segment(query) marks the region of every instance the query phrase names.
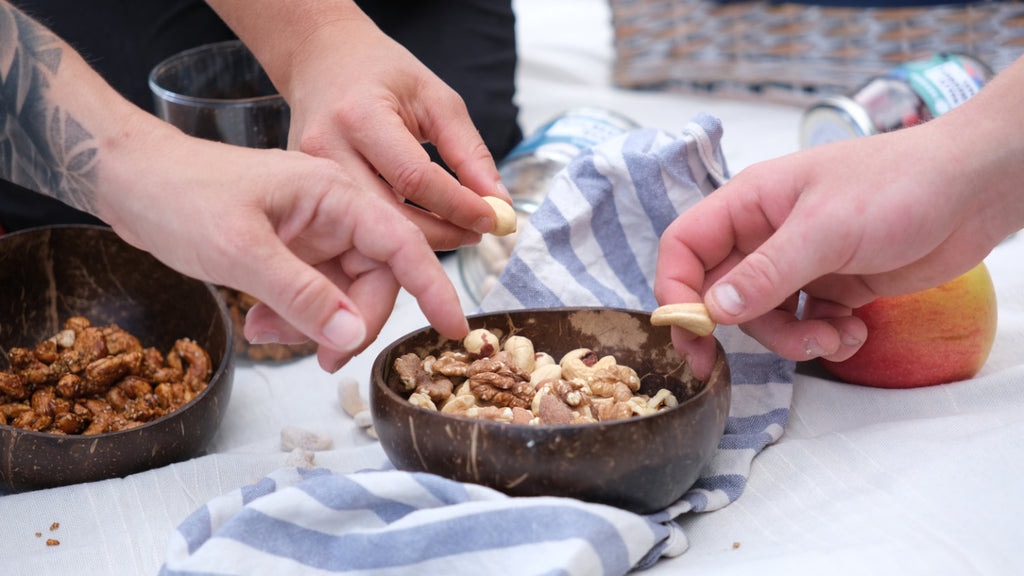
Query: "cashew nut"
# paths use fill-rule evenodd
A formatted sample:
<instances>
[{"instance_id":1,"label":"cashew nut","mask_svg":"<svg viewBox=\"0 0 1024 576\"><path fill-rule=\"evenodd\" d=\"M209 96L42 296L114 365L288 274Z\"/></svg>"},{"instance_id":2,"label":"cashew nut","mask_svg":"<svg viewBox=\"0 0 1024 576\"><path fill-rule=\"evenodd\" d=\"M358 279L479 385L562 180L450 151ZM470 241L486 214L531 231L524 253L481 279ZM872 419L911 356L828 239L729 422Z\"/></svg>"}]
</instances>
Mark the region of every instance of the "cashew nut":
<instances>
[{"instance_id":1,"label":"cashew nut","mask_svg":"<svg viewBox=\"0 0 1024 576\"><path fill-rule=\"evenodd\" d=\"M671 407L678 405L678 399L667 389L662 388L652 397L648 400L647 405L649 409L656 409L660 406Z\"/></svg>"},{"instance_id":2,"label":"cashew nut","mask_svg":"<svg viewBox=\"0 0 1024 576\"><path fill-rule=\"evenodd\" d=\"M715 329L716 323L710 317L704 303L680 303L661 306L652 312L650 321L653 326L676 326L687 330L699 336L706 336L712 334Z\"/></svg>"},{"instance_id":3,"label":"cashew nut","mask_svg":"<svg viewBox=\"0 0 1024 576\"><path fill-rule=\"evenodd\" d=\"M443 403L441 407L441 412L446 413L461 413L466 411L475 406L476 406L476 398L471 393L470 395L452 396Z\"/></svg>"},{"instance_id":4,"label":"cashew nut","mask_svg":"<svg viewBox=\"0 0 1024 576\"><path fill-rule=\"evenodd\" d=\"M530 383L536 388L538 384L546 380L559 380L562 376L562 368L557 364L550 364L537 367L530 373Z\"/></svg>"},{"instance_id":5,"label":"cashew nut","mask_svg":"<svg viewBox=\"0 0 1024 576\"><path fill-rule=\"evenodd\" d=\"M508 337L505 342L503 347L504 351L508 352L513 363L519 368L528 373L532 373L535 368L535 353L532 341L522 336L514 335Z\"/></svg>"},{"instance_id":6,"label":"cashew nut","mask_svg":"<svg viewBox=\"0 0 1024 576\"><path fill-rule=\"evenodd\" d=\"M339 402L346 413L350 416L354 417L361 412L368 411L368 407L363 400L360 394L358 380L351 377L343 377L338 384L338 390Z\"/></svg>"},{"instance_id":7,"label":"cashew nut","mask_svg":"<svg viewBox=\"0 0 1024 576\"><path fill-rule=\"evenodd\" d=\"M496 197L487 196L483 198L491 207L495 214L495 226L491 233L497 236L504 236L515 232L517 228L517 217L515 212L511 205L504 201Z\"/></svg>"},{"instance_id":8,"label":"cashew nut","mask_svg":"<svg viewBox=\"0 0 1024 576\"><path fill-rule=\"evenodd\" d=\"M598 370L616 365L615 357L607 356L597 359L595 353L587 348L579 348L565 354L560 361L563 378L569 380L578 380L588 384L590 379Z\"/></svg>"},{"instance_id":9,"label":"cashew nut","mask_svg":"<svg viewBox=\"0 0 1024 576\"><path fill-rule=\"evenodd\" d=\"M557 364L552 356L546 352L536 352L535 355L534 370L535 370L543 366Z\"/></svg>"}]
</instances>

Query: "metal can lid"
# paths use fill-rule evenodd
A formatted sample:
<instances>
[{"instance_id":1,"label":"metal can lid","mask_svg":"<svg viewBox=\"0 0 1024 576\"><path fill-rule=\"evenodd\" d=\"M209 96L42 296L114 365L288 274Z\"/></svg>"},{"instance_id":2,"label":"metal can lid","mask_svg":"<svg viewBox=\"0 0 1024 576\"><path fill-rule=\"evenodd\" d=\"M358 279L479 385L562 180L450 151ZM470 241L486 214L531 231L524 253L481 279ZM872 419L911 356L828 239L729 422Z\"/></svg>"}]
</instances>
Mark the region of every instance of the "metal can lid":
<instances>
[{"instance_id":1,"label":"metal can lid","mask_svg":"<svg viewBox=\"0 0 1024 576\"><path fill-rule=\"evenodd\" d=\"M846 139L871 135L877 132L867 111L859 104L849 97L836 95L828 97L806 110L803 116L800 133L800 148L808 148L830 142Z\"/></svg>"}]
</instances>

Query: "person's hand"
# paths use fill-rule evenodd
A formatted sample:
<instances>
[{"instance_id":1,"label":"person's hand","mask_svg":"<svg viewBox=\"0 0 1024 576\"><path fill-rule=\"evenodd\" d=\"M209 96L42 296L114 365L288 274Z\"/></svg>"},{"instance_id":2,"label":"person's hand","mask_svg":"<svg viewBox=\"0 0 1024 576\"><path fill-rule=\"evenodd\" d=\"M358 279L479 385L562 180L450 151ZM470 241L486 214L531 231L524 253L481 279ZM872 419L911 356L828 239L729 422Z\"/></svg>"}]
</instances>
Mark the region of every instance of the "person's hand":
<instances>
[{"instance_id":1,"label":"person's hand","mask_svg":"<svg viewBox=\"0 0 1024 576\"><path fill-rule=\"evenodd\" d=\"M428 321L447 337L461 338L469 331L456 292L421 231L386 200L363 193L336 163L297 152L277 150L253 150L191 138L168 126L152 130L147 128L109 151L111 161L103 162L100 184L116 194L99 194L99 213L125 240L154 254L159 260L190 276L250 293L262 302L250 311L244 331L249 341L295 343L313 339L319 344L318 359L325 370L334 371L373 341L391 313L400 286L415 296Z\"/></svg>"},{"instance_id":2,"label":"person's hand","mask_svg":"<svg viewBox=\"0 0 1024 576\"><path fill-rule=\"evenodd\" d=\"M510 201L488 149L471 120L462 98L409 52L385 34L351 2L306 2L301 6L233 0L218 0L210 2L251 48L289 104L292 117L289 134L289 148L337 161L364 190L390 199L423 230L434 249L446 250L477 241L494 227L493 214L479 196L495 196ZM458 179L432 161L421 144L431 142ZM407 200L424 209L401 203Z\"/></svg>"},{"instance_id":3,"label":"person's hand","mask_svg":"<svg viewBox=\"0 0 1024 576\"><path fill-rule=\"evenodd\" d=\"M1021 225L1021 168L1007 168L1013 155L985 154L1000 142L965 135L963 125L979 122L967 112L899 132L824 145L751 166L678 218L664 233L660 245L655 291L659 303L703 301L718 324L736 324L769 349L792 361L823 357L840 362L855 353L868 336L865 325L851 311L878 297L904 294L936 286L969 270L1009 233ZM673 343L691 361L698 375L709 373L714 352L712 337L698 338L674 328ZM801 292L804 298L802 312L797 316Z\"/></svg>"}]
</instances>

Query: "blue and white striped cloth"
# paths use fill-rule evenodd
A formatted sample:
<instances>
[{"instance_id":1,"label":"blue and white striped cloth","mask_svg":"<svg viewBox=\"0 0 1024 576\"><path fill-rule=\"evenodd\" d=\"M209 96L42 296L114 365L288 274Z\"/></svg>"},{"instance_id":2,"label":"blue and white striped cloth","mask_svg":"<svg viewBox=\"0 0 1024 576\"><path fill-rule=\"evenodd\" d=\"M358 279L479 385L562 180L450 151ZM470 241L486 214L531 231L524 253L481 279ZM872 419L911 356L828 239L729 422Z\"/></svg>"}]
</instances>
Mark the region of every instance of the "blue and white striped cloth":
<instances>
[{"instance_id":1,"label":"blue and white striped cloth","mask_svg":"<svg viewBox=\"0 0 1024 576\"><path fill-rule=\"evenodd\" d=\"M325 470L283 469L254 484L209 502L191 515L173 534L161 574L467 574L620 574L649 567L661 557L683 554L689 543L675 519L682 515L721 509L742 495L754 456L782 435L791 401L794 364L770 353L735 327L720 326L716 333L729 358L733 381L730 414L718 452L698 481L677 503L658 513L643 516L606 506L564 498L513 498L480 486L457 483L427 474L385 470L342 475ZM585 152L559 174L546 199L521 232L511 262L480 308L485 311L570 305L601 305L650 310L657 306L652 290L658 240L668 223L728 178L720 147L722 128L718 119L701 114L678 135L647 129L633 131Z\"/></svg>"}]
</instances>

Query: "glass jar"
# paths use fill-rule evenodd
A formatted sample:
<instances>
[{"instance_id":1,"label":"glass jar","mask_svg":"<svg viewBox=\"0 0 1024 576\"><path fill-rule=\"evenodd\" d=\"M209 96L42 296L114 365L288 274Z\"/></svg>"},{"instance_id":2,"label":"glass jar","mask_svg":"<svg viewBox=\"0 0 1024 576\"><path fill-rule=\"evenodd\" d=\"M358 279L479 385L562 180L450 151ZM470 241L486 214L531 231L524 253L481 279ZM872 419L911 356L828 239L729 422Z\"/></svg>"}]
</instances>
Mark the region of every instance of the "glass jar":
<instances>
[{"instance_id":1,"label":"glass jar","mask_svg":"<svg viewBox=\"0 0 1024 576\"><path fill-rule=\"evenodd\" d=\"M583 151L639 127L636 122L616 112L596 107L578 107L561 113L524 138L498 165L500 175L511 196L518 219L517 230L521 230L546 197L556 175ZM459 248L457 252L461 279L469 295L475 303L479 304L497 281L509 259L519 232L503 237L484 235L479 244Z\"/></svg>"}]
</instances>

